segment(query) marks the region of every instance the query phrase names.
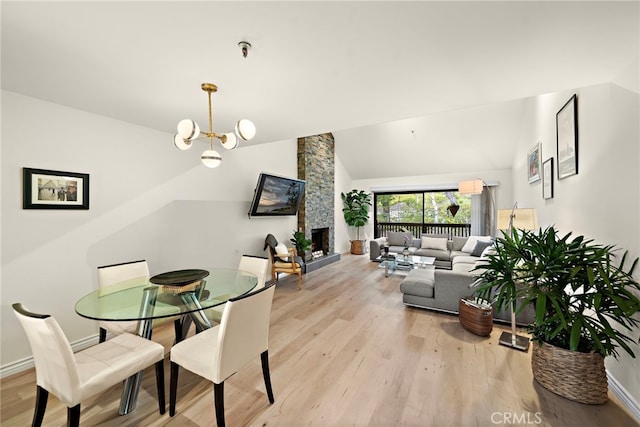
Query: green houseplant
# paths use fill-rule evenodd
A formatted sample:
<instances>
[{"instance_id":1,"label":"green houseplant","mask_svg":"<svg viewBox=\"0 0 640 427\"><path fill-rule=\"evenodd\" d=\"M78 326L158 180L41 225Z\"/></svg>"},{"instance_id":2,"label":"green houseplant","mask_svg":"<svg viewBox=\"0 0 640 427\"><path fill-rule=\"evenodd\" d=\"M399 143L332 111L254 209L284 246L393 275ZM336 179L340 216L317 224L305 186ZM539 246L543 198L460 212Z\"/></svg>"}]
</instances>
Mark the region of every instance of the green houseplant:
<instances>
[{"instance_id":1,"label":"green houseplant","mask_svg":"<svg viewBox=\"0 0 640 427\"><path fill-rule=\"evenodd\" d=\"M368 221L369 217L369 206L371 206L371 195L362 190L353 189L347 193L341 193L341 196L344 206L342 210L346 222L348 226L356 227L356 239L351 241L351 254L364 254L364 241L360 239L360 228L364 226Z\"/></svg>"},{"instance_id":2,"label":"green houseplant","mask_svg":"<svg viewBox=\"0 0 640 427\"><path fill-rule=\"evenodd\" d=\"M304 258L307 251L311 248L312 244L312 239L306 239L304 232L293 230L293 236L290 241L296 249L298 255Z\"/></svg>"},{"instance_id":3,"label":"green houseplant","mask_svg":"<svg viewBox=\"0 0 640 427\"><path fill-rule=\"evenodd\" d=\"M527 328L534 342L532 360L534 376L543 386L567 398L585 403L605 403L607 384L603 358L611 355L618 358L620 348L633 357L634 353L629 344L635 342L631 335L640 322L634 315L640 311L640 301L637 296L640 286L632 277L638 258L626 268L627 252L617 261L617 251L613 245L598 245L582 236L572 238L572 232L561 237L553 226L535 231L520 230L497 239L495 249L477 269L480 274L476 293L479 297L494 301L495 308L508 308L516 301L520 313L528 304L535 308L535 321ZM549 355L554 350L558 358L565 359L572 356L589 358L588 363L597 363L597 374L600 384L600 390L584 390L593 382L579 376L590 369L580 368L572 370L566 366L556 367Z\"/></svg>"}]
</instances>

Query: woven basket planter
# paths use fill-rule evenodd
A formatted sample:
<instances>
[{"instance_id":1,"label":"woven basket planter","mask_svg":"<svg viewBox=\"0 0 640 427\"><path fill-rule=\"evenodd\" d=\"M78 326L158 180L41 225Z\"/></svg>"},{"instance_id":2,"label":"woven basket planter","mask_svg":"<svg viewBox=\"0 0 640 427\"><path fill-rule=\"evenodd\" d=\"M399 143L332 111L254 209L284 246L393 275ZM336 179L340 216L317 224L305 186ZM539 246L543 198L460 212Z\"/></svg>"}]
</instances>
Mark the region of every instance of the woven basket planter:
<instances>
[{"instance_id":1,"label":"woven basket planter","mask_svg":"<svg viewBox=\"0 0 640 427\"><path fill-rule=\"evenodd\" d=\"M608 401L608 385L604 362L604 357L596 353L583 353L567 350L544 343L541 346L533 342L532 357L532 368L534 378L545 388L565 398L584 404L602 404Z\"/></svg>"},{"instance_id":2,"label":"woven basket planter","mask_svg":"<svg viewBox=\"0 0 640 427\"><path fill-rule=\"evenodd\" d=\"M493 322L493 309L490 305L488 308L484 308L468 305L464 303L464 300L472 300L471 296L466 298L461 298L459 302L459 320L462 326L467 330L479 336L489 336L492 330Z\"/></svg>"}]
</instances>

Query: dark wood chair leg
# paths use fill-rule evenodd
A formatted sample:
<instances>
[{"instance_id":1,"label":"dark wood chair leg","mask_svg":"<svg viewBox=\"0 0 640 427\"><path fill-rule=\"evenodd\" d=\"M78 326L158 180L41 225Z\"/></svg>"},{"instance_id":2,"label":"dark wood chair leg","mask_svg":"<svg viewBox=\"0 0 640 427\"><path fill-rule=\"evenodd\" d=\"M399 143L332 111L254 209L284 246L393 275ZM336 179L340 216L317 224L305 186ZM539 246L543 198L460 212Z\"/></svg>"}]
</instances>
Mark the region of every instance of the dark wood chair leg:
<instances>
[{"instance_id":1,"label":"dark wood chair leg","mask_svg":"<svg viewBox=\"0 0 640 427\"><path fill-rule=\"evenodd\" d=\"M164 358L155 364L156 375L157 389L159 409L160 414L164 414L166 407L165 398L164 375Z\"/></svg>"},{"instance_id":2,"label":"dark wood chair leg","mask_svg":"<svg viewBox=\"0 0 640 427\"><path fill-rule=\"evenodd\" d=\"M81 404L77 404L76 406L72 407L68 407L67 412L67 427L79 427L80 421Z\"/></svg>"},{"instance_id":3,"label":"dark wood chair leg","mask_svg":"<svg viewBox=\"0 0 640 427\"><path fill-rule=\"evenodd\" d=\"M107 334L107 330L103 328L100 327L99 330L99 343L101 343L105 342Z\"/></svg>"},{"instance_id":4,"label":"dark wood chair leg","mask_svg":"<svg viewBox=\"0 0 640 427\"><path fill-rule=\"evenodd\" d=\"M224 404L224 382L218 384L214 383L214 395L215 409L217 425L219 427L225 427Z\"/></svg>"},{"instance_id":5,"label":"dark wood chair leg","mask_svg":"<svg viewBox=\"0 0 640 427\"><path fill-rule=\"evenodd\" d=\"M37 385L36 403L32 425L34 427L39 427L42 425L43 419L47 404L49 392L41 387Z\"/></svg>"},{"instance_id":6,"label":"dark wood chair leg","mask_svg":"<svg viewBox=\"0 0 640 427\"><path fill-rule=\"evenodd\" d=\"M170 363L171 368L170 377L170 403L169 414L172 418L175 414L176 404L176 400L178 377L179 365L173 362Z\"/></svg>"},{"instance_id":7,"label":"dark wood chair leg","mask_svg":"<svg viewBox=\"0 0 640 427\"><path fill-rule=\"evenodd\" d=\"M175 336L174 345L178 343L183 340L182 329L182 324L181 317L180 319L176 319L174 322L174 326Z\"/></svg>"},{"instance_id":8,"label":"dark wood chair leg","mask_svg":"<svg viewBox=\"0 0 640 427\"><path fill-rule=\"evenodd\" d=\"M181 340L185 338L186 338L189 329L193 321L190 315L189 314L185 314L181 316L181 335L180 333Z\"/></svg>"},{"instance_id":9,"label":"dark wood chair leg","mask_svg":"<svg viewBox=\"0 0 640 427\"><path fill-rule=\"evenodd\" d=\"M274 397L270 378L270 374L268 356L268 350L261 353L261 358L263 375L266 389L268 396L269 401L272 405L274 402Z\"/></svg>"}]
</instances>

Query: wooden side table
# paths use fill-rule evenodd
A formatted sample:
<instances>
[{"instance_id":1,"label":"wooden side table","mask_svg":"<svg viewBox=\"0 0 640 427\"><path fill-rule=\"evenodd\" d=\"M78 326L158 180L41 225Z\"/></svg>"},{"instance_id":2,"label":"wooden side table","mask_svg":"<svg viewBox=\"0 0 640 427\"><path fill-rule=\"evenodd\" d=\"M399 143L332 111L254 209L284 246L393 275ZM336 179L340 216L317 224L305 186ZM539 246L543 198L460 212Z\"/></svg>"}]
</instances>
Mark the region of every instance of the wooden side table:
<instances>
[{"instance_id":1,"label":"wooden side table","mask_svg":"<svg viewBox=\"0 0 640 427\"><path fill-rule=\"evenodd\" d=\"M487 336L491 334L493 323L493 306L487 306L476 303L475 298L470 297L460 298L459 305L459 319L462 326L467 330L477 335L483 336Z\"/></svg>"}]
</instances>

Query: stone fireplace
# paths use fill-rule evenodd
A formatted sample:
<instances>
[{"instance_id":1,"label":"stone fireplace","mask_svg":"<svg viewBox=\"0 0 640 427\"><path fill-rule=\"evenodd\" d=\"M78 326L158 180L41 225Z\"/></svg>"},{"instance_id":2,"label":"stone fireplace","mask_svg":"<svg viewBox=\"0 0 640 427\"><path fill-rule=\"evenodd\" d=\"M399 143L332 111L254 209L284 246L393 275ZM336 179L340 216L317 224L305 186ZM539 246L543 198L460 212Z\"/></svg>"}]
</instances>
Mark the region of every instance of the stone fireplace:
<instances>
[{"instance_id":1,"label":"stone fireplace","mask_svg":"<svg viewBox=\"0 0 640 427\"><path fill-rule=\"evenodd\" d=\"M305 254L306 270L310 272L340 259L340 254L334 253L334 229L335 223L334 216L334 172L335 168L334 157L334 139L331 133L299 138L297 142L298 178L306 181L305 194L298 213L298 230L304 232L306 238L312 240L312 249ZM312 252L322 250L322 255L314 258Z\"/></svg>"}]
</instances>

